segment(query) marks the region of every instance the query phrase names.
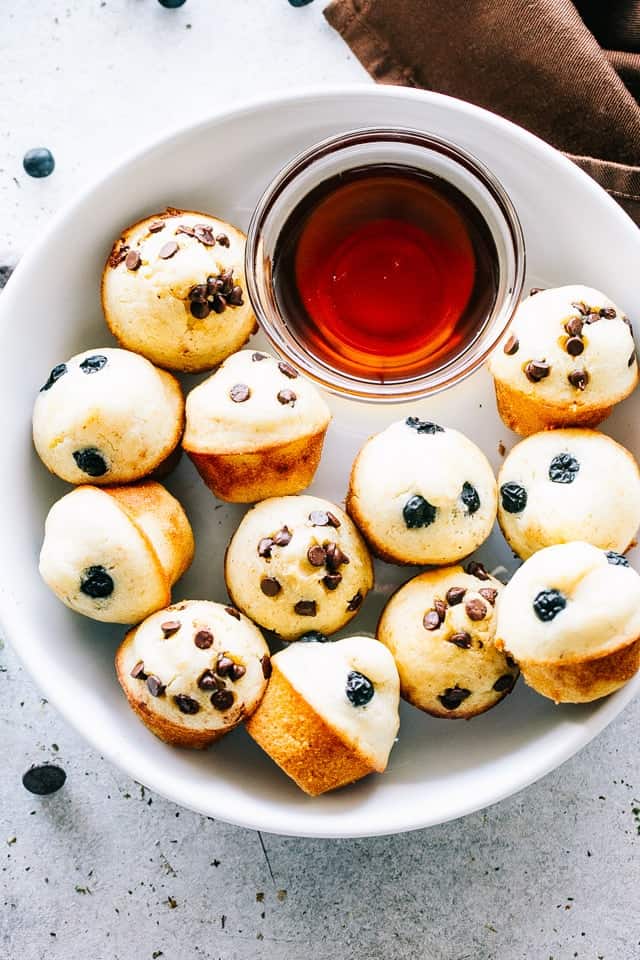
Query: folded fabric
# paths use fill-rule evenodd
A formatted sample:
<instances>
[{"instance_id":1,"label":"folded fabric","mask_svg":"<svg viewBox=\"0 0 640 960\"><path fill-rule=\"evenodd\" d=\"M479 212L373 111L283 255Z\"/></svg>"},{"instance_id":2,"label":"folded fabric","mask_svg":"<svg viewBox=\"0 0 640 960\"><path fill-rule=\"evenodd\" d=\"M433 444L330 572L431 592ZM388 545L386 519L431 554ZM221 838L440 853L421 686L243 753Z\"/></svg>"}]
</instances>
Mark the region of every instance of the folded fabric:
<instances>
[{"instance_id":1,"label":"folded fabric","mask_svg":"<svg viewBox=\"0 0 640 960\"><path fill-rule=\"evenodd\" d=\"M333 0L325 10L326 19L343 37L376 81L430 89L467 100L509 118L556 146L593 176L640 224L640 0L491 0Z\"/></svg>"}]
</instances>

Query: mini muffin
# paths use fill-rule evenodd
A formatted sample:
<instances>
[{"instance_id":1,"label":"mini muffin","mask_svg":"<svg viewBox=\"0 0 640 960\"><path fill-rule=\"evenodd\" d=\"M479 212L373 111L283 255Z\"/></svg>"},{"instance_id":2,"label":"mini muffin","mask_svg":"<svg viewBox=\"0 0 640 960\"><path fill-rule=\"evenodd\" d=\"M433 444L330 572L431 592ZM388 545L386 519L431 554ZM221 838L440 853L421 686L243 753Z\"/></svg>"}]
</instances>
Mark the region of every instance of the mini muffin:
<instances>
[{"instance_id":1,"label":"mini muffin","mask_svg":"<svg viewBox=\"0 0 640 960\"><path fill-rule=\"evenodd\" d=\"M518 675L514 661L495 648L496 603L503 585L488 574L481 564L473 562L466 573L460 565L431 570L415 577L402 586L389 600L379 622L377 636L391 651L399 671L402 697L418 708L436 717L469 719L495 706L512 690Z\"/></svg>"},{"instance_id":2,"label":"mini muffin","mask_svg":"<svg viewBox=\"0 0 640 960\"><path fill-rule=\"evenodd\" d=\"M541 548L580 539L606 550L622 552L629 548L640 524L640 471L631 453L607 436L595 431L579 429L559 429L535 434L517 444L504 461L498 477L500 495L498 517L503 533L516 554L525 559Z\"/></svg>"},{"instance_id":3,"label":"mini muffin","mask_svg":"<svg viewBox=\"0 0 640 960\"><path fill-rule=\"evenodd\" d=\"M75 611L98 621L121 623L135 623L171 602L171 587L190 565L194 552L194 540L189 522L180 504L158 483L150 481L131 486L109 487L80 486L64 496L53 505L46 520L44 540L40 556L40 573L46 583L62 602Z\"/></svg>"},{"instance_id":4,"label":"mini muffin","mask_svg":"<svg viewBox=\"0 0 640 960\"><path fill-rule=\"evenodd\" d=\"M631 325L621 309L600 291L581 285L569 285L533 293L520 304L507 337L490 358L489 367L494 379L499 413L506 425L524 436L548 428L571 426L594 427L611 413L613 406L631 393L638 382L638 368Z\"/></svg>"},{"instance_id":5,"label":"mini muffin","mask_svg":"<svg viewBox=\"0 0 640 960\"><path fill-rule=\"evenodd\" d=\"M459 560L473 552L490 534L496 515L497 504L496 483L490 464L477 446L459 432L415 417L410 417L392 425L369 440L360 451L352 468L346 508L376 555L389 562L401 564L444 564Z\"/></svg>"},{"instance_id":6,"label":"mini muffin","mask_svg":"<svg viewBox=\"0 0 640 960\"><path fill-rule=\"evenodd\" d=\"M67 482L105 484L129 482L142 478L163 465L176 449L182 434L184 422L184 402L180 386L172 375L155 367L146 359L128 351L110 348L102 348L81 353L54 367L36 399L33 415L33 441L38 454L49 470Z\"/></svg>"},{"instance_id":7,"label":"mini muffin","mask_svg":"<svg viewBox=\"0 0 640 960\"><path fill-rule=\"evenodd\" d=\"M609 694L625 684L640 667L640 577L624 557L613 551L603 551L584 541L545 547L525 561L502 592L498 608L496 646L508 653L517 661L525 681L539 693L557 702L589 702Z\"/></svg>"},{"instance_id":8,"label":"mini muffin","mask_svg":"<svg viewBox=\"0 0 640 960\"><path fill-rule=\"evenodd\" d=\"M115 243L105 266L102 281L102 300L105 317L110 330L122 345L141 354L161 366L177 371L196 372L211 369L242 346L254 331L257 322L245 292L244 260L245 234L229 224L206 214L169 208L166 212L149 217L129 227Z\"/></svg>"},{"instance_id":9,"label":"mini muffin","mask_svg":"<svg viewBox=\"0 0 640 960\"><path fill-rule=\"evenodd\" d=\"M329 643L296 643L274 655L271 661L273 674L263 700L247 724L247 730L253 738L297 785L309 795L315 796L356 781L372 772L384 772L398 729L399 682L397 670L390 652L373 638L356 636Z\"/></svg>"},{"instance_id":10,"label":"mini muffin","mask_svg":"<svg viewBox=\"0 0 640 960\"><path fill-rule=\"evenodd\" d=\"M333 503L311 496L266 499L248 511L228 546L225 562L225 579L232 602L258 624L276 633L285 640L293 640L311 629L329 634L335 632L355 616L373 583L373 568L366 546L349 517Z\"/></svg>"},{"instance_id":11,"label":"mini muffin","mask_svg":"<svg viewBox=\"0 0 640 960\"><path fill-rule=\"evenodd\" d=\"M261 352L239 351L226 360L218 370L188 394L186 428L183 444L205 482L219 499L236 502L253 502L268 497L298 493L311 483L320 460L324 439L331 415L326 403L316 388L287 363Z\"/></svg>"},{"instance_id":12,"label":"mini muffin","mask_svg":"<svg viewBox=\"0 0 640 960\"><path fill-rule=\"evenodd\" d=\"M218 603L190 600L176 604L153 614L128 633L117 652L115 660L117 676L130 705L149 730L166 742L177 746L204 748L227 733L252 714L264 694L270 673L269 650L261 633L254 624L234 609Z\"/></svg>"}]
</instances>

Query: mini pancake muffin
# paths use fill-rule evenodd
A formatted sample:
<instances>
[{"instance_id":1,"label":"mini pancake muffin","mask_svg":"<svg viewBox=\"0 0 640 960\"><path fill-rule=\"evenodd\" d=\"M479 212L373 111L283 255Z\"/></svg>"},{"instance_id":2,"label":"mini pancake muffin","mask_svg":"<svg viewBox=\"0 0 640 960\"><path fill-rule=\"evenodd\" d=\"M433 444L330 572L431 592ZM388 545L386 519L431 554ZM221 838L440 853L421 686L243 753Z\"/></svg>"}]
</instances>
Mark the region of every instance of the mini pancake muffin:
<instances>
[{"instance_id":1,"label":"mini pancake muffin","mask_svg":"<svg viewBox=\"0 0 640 960\"><path fill-rule=\"evenodd\" d=\"M115 662L119 681L132 708L147 727L159 738L173 745L202 749L223 736L252 714L263 696L271 671L268 648L259 630L236 610L218 603L188 600L154 613L129 632L117 652Z\"/></svg>"},{"instance_id":2,"label":"mini pancake muffin","mask_svg":"<svg viewBox=\"0 0 640 960\"><path fill-rule=\"evenodd\" d=\"M196 372L211 369L242 346L254 332L256 321L245 291L244 263L245 235L232 225L206 214L170 208L163 213L153 215L127 228L114 244L104 269L102 284L102 301L106 321L111 331L122 345L141 354L160 366L184 372Z\"/></svg>"},{"instance_id":3,"label":"mini pancake muffin","mask_svg":"<svg viewBox=\"0 0 640 960\"><path fill-rule=\"evenodd\" d=\"M517 571L501 594L496 631L496 646L508 653L517 661L525 681L538 692L558 703L593 701L616 690L634 676L640 665L640 577L623 556L612 551L603 551L584 541L546 547L532 555Z\"/></svg>"},{"instance_id":4,"label":"mini pancake muffin","mask_svg":"<svg viewBox=\"0 0 640 960\"><path fill-rule=\"evenodd\" d=\"M45 534L40 556L40 572L44 581L63 603L76 612L99 621L118 623L136 623L170 602L172 586L190 565L194 552L194 539L189 522L180 504L160 483L146 482L131 486L109 487L80 486L61 498L51 507L45 523Z\"/></svg>"},{"instance_id":5,"label":"mini pancake muffin","mask_svg":"<svg viewBox=\"0 0 640 960\"><path fill-rule=\"evenodd\" d=\"M549 428L574 426L593 427L602 422L611 412L613 406L631 393L638 383L638 367L631 325L619 306L600 291L581 285L570 285L534 292L520 304L507 336L490 357L489 368L494 378L499 413L506 425L519 434L526 435Z\"/></svg>"},{"instance_id":6,"label":"mini pancake muffin","mask_svg":"<svg viewBox=\"0 0 640 960\"><path fill-rule=\"evenodd\" d=\"M341 509L325 500L309 496L266 499L249 510L230 541L225 560L225 579L231 601L255 622L287 640L293 640L310 629L329 634L338 630L355 616L373 583L373 568L367 548L351 520Z\"/></svg>"},{"instance_id":7,"label":"mini pancake muffin","mask_svg":"<svg viewBox=\"0 0 640 960\"><path fill-rule=\"evenodd\" d=\"M498 479L500 493L498 519L505 537L517 555L524 559L543 547L580 539L606 550L623 552L629 548L640 524L640 471L631 453L607 436L596 431L576 429L560 429L534 434L517 444L504 461Z\"/></svg>"},{"instance_id":8,"label":"mini pancake muffin","mask_svg":"<svg viewBox=\"0 0 640 960\"><path fill-rule=\"evenodd\" d=\"M459 432L414 417L393 424L367 441L353 464L346 504L346 509L364 536L374 554L389 562L401 564L442 564L456 561L472 553L489 535L495 520L497 507L496 482L490 464L477 446Z\"/></svg>"},{"instance_id":9,"label":"mini pancake muffin","mask_svg":"<svg viewBox=\"0 0 640 960\"><path fill-rule=\"evenodd\" d=\"M299 787L309 795L315 796L356 781L372 772L384 772L398 729L399 682L397 670L390 652L373 638L355 636L329 643L295 643L274 655L271 660L273 673L263 700L247 724L249 734Z\"/></svg>"},{"instance_id":10,"label":"mini pancake muffin","mask_svg":"<svg viewBox=\"0 0 640 960\"><path fill-rule=\"evenodd\" d=\"M33 441L39 456L50 471L68 482L103 484L130 482L144 477L162 467L176 449L182 434L184 422L184 402L180 386L174 377L133 352L110 348L100 348L81 353L54 367L36 399L33 415Z\"/></svg>"},{"instance_id":11,"label":"mini pancake muffin","mask_svg":"<svg viewBox=\"0 0 640 960\"><path fill-rule=\"evenodd\" d=\"M253 502L269 497L298 493L311 483L320 460L324 439L331 415L326 403L314 385L299 375L293 367L262 352L244 350L228 358L214 374L190 392L187 398L186 428L183 445L205 482L219 499L236 502Z\"/></svg>"},{"instance_id":12,"label":"mini pancake muffin","mask_svg":"<svg viewBox=\"0 0 640 960\"><path fill-rule=\"evenodd\" d=\"M512 690L519 674L514 661L495 647L496 604L503 585L488 574L481 564L471 563L466 573L461 566L452 566L428 571L410 580L393 595L385 607L378 626L377 637L391 651L399 670L402 697L418 708L436 717L451 719L469 719L495 706Z\"/></svg>"}]
</instances>

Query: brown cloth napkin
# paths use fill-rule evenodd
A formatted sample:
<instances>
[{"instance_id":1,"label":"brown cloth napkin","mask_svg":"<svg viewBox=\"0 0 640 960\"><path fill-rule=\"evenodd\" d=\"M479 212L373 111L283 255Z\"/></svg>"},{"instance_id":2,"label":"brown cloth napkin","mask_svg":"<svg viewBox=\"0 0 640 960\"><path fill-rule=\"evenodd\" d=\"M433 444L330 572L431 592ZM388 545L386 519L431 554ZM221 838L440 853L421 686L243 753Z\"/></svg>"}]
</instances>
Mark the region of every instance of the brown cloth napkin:
<instances>
[{"instance_id":1,"label":"brown cloth napkin","mask_svg":"<svg viewBox=\"0 0 640 960\"><path fill-rule=\"evenodd\" d=\"M418 0L333 0L325 10L326 19L341 34L376 81L430 89L478 104L518 123L559 148L603 186L640 225L640 0Z\"/></svg>"}]
</instances>

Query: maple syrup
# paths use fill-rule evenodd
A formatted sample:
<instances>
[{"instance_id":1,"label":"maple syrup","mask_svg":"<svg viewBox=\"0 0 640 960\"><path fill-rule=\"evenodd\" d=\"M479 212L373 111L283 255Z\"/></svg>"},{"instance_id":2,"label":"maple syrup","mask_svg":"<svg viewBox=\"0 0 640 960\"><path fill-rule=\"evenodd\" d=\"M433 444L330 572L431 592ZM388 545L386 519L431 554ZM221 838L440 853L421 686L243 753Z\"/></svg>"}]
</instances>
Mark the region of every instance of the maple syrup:
<instances>
[{"instance_id":1,"label":"maple syrup","mask_svg":"<svg viewBox=\"0 0 640 960\"><path fill-rule=\"evenodd\" d=\"M489 228L475 205L454 185L425 171L403 166L379 164L355 168L329 178L313 189L293 210L280 232L273 259L272 283L278 307L291 333L322 363L352 376L383 382L416 378L439 368L458 355L479 335L495 303L498 281L498 254Z\"/></svg>"}]
</instances>

